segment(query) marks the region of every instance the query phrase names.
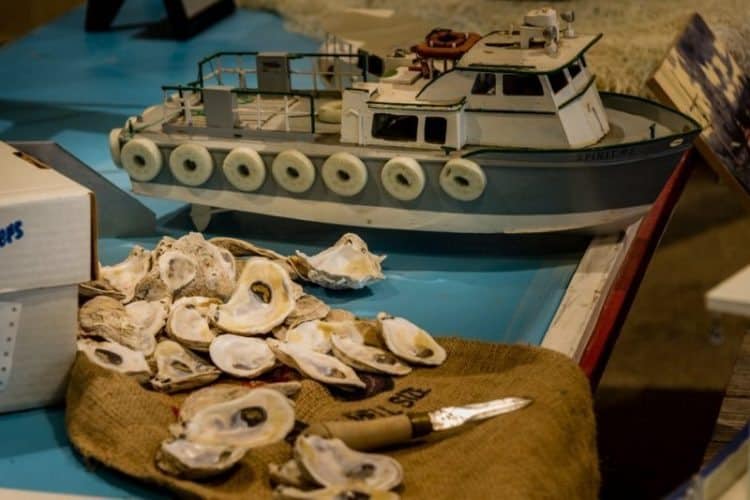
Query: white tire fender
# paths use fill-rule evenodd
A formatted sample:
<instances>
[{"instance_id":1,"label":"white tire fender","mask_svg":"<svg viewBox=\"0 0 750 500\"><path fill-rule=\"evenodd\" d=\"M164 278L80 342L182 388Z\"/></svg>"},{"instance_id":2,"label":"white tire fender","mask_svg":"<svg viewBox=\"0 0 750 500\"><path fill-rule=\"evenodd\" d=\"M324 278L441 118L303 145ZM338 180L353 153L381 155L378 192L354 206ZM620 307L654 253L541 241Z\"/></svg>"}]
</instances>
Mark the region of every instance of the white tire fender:
<instances>
[{"instance_id":1,"label":"white tire fender","mask_svg":"<svg viewBox=\"0 0 750 500\"><path fill-rule=\"evenodd\" d=\"M309 190L312 186L315 180L316 174L314 165L306 155L297 150L291 149L280 152L273 161L271 169L275 181L284 189L293 193L303 193Z\"/></svg>"},{"instance_id":2,"label":"white tire fender","mask_svg":"<svg viewBox=\"0 0 750 500\"><path fill-rule=\"evenodd\" d=\"M127 142L122 148L120 157L123 167L132 179L141 182L147 182L152 180L158 175L162 168L162 155L160 150L151 140L141 137L137 137Z\"/></svg>"},{"instance_id":3,"label":"white tire fender","mask_svg":"<svg viewBox=\"0 0 750 500\"><path fill-rule=\"evenodd\" d=\"M223 159L222 170L225 176L232 186L242 191L250 192L255 191L263 185L266 177L266 168L262 158L254 149L246 147L239 147L234 149Z\"/></svg>"},{"instance_id":4,"label":"white tire fender","mask_svg":"<svg viewBox=\"0 0 750 500\"><path fill-rule=\"evenodd\" d=\"M113 163L119 167L123 166L122 165L121 160L121 147L119 138L121 133L122 129L116 128L110 131L108 138L110 152Z\"/></svg>"},{"instance_id":5,"label":"white tire fender","mask_svg":"<svg viewBox=\"0 0 750 500\"><path fill-rule=\"evenodd\" d=\"M410 201L419 197L423 190L425 185L425 175L423 170L418 161L410 157L398 156L389 160L384 166L381 171L381 181L383 186L391 196L402 201Z\"/></svg>"},{"instance_id":6,"label":"white tire fender","mask_svg":"<svg viewBox=\"0 0 750 500\"><path fill-rule=\"evenodd\" d=\"M463 158L455 158L448 161L441 170L439 181L442 189L450 196L455 199L462 201L471 201L480 197L483 193L487 183L485 174L481 167L473 161Z\"/></svg>"},{"instance_id":7,"label":"white tire fender","mask_svg":"<svg viewBox=\"0 0 750 500\"><path fill-rule=\"evenodd\" d=\"M321 176L326 186L336 194L343 196L353 196L359 193L365 188L368 178L368 173L367 168L362 160L353 154L346 152L339 152L330 156L323 165L321 171Z\"/></svg>"},{"instance_id":8,"label":"white tire fender","mask_svg":"<svg viewBox=\"0 0 750 500\"><path fill-rule=\"evenodd\" d=\"M170 154L169 159L169 166L172 173L177 180L184 185L193 186L199 186L205 183L211 176L213 172L213 160L208 150L202 145L191 143L184 143L175 148Z\"/></svg>"}]
</instances>

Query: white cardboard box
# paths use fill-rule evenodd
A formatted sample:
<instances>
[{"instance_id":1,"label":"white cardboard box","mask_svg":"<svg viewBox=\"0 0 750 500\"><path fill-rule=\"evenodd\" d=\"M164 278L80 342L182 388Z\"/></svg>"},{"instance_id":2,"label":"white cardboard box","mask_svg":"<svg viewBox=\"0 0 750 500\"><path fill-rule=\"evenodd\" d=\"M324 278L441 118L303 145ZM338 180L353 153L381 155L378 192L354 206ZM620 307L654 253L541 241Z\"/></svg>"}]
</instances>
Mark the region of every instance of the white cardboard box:
<instances>
[{"instance_id":1,"label":"white cardboard box","mask_svg":"<svg viewBox=\"0 0 750 500\"><path fill-rule=\"evenodd\" d=\"M94 277L96 273L96 246L95 199L91 191L0 141L0 412L17 410L47 405L62 400L68 371L74 359L76 350L78 296L77 285Z\"/></svg>"}]
</instances>

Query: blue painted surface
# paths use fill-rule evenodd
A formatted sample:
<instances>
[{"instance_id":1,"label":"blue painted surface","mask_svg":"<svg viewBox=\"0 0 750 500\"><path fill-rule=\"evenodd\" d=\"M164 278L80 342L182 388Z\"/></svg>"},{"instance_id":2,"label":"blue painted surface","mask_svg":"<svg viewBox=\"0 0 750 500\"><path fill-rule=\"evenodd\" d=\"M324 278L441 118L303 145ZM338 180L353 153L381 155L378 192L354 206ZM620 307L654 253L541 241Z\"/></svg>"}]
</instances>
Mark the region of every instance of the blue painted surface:
<instances>
[{"instance_id":1,"label":"blue painted surface","mask_svg":"<svg viewBox=\"0 0 750 500\"><path fill-rule=\"evenodd\" d=\"M241 11L188 42L139 38L140 29L123 29L104 34L83 33L83 9L77 9L0 50L0 140L55 140L123 189L129 189L127 176L110 162L106 136L108 131L161 99L161 84L187 82L196 76L196 60L217 50L315 50L317 41L284 31L282 21L271 14ZM436 334L453 334L485 340L539 344L588 242L585 238L411 234L378 230L358 231L376 252L390 255L383 265L388 279L358 292L334 292L308 286L308 290L332 305L344 307L364 316L383 310L407 317ZM0 416L0 486L97 495L152 497L156 490L142 489L138 484L100 467L90 472L71 450L65 435L62 409L45 409ZM209 233L241 236L286 254L298 249L311 254L333 243L345 228L229 213L216 216L209 227ZM177 237L191 229L183 205L170 201L139 198L160 217L160 231ZM151 248L159 237L126 240L106 239L99 241L100 260L106 264L123 259L135 242ZM118 20L119 25L163 16L162 2L128 0Z\"/></svg>"}]
</instances>

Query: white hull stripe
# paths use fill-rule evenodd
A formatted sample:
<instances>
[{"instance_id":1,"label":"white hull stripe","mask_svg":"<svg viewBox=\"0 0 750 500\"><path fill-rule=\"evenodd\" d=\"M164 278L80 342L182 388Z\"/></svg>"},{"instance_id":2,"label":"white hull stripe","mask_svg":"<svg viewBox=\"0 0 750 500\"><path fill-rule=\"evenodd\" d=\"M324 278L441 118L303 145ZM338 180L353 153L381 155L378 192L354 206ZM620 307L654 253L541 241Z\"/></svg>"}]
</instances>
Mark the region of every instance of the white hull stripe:
<instances>
[{"instance_id":1,"label":"white hull stripe","mask_svg":"<svg viewBox=\"0 0 750 500\"><path fill-rule=\"evenodd\" d=\"M520 215L455 213L360 205L248 193L192 188L182 186L132 182L134 193L183 201L207 206L310 221L364 227L427 231L466 233L532 233L608 227L623 227L644 215L651 205L646 205L610 210L556 214Z\"/></svg>"}]
</instances>

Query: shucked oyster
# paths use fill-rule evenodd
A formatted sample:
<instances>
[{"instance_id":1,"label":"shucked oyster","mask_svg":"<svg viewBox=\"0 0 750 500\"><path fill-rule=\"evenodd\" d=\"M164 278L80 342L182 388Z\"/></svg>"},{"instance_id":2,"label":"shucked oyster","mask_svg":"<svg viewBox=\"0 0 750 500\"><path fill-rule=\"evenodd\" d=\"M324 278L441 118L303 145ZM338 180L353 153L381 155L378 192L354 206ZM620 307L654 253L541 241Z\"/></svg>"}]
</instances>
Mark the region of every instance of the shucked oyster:
<instances>
[{"instance_id":1,"label":"shucked oyster","mask_svg":"<svg viewBox=\"0 0 750 500\"><path fill-rule=\"evenodd\" d=\"M361 371L380 373L385 373L395 375L405 375L411 372L411 368L399 361L399 359L391 353L377 348L366 345L362 342L358 342L349 337L334 334L331 338L332 348L334 355L342 361L350 366Z\"/></svg>"},{"instance_id":2,"label":"shucked oyster","mask_svg":"<svg viewBox=\"0 0 750 500\"><path fill-rule=\"evenodd\" d=\"M216 332L210 327L208 318L212 307L220 303L217 299L202 297L183 297L174 302L170 308L166 329L169 336L183 345L195 350L206 351L216 336Z\"/></svg>"},{"instance_id":3,"label":"shucked oyster","mask_svg":"<svg viewBox=\"0 0 750 500\"><path fill-rule=\"evenodd\" d=\"M446 352L428 333L404 318L396 317L381 312L377 316L380 323L384 341L391 352L401 358L413 363L436 366L442 364L447 356Z\"/></svg>"},{"instance_id":4,"label":"shucked oyster","mask_svg":"<svg viewBox=\"0 0 750 500\"><path fill-rule=\"evenodd\" d=\"M337 486L308 490L300 489L293 486L278 486L273 492L273 498L280 500L399 500L400 496L392 491L375 490L361 484L357 485Z\"/></svg>"},{"instance_id":5,"label":"shucked oyster","mask_svg":"<svg viewBox=\"0 0 750 500\"><path fill-rule=\"evenodd\" d=\"M239 377L253 378L271 369L276 363L275 356L265 341L260 339L229 334L223 334L214 339L210 346L210 357L214 364L225 373Z\"/></svg>"},{"instance_id":6,"label":"shucked oyster","mask_svg":"<svg viewBox=\"0 0 750 500\"><path fill-rule=\"evenodd\" d=\"M87 339L82 339L78 341L78 350L82 352L94 363L107 369L115 371L123 374L132 376L142 383L148 380L151 375L151 370L142 352L132 350L119 344L111 342L98 342Z\"/></svg>"},{"instance_id":7,"label":"shucked oyster","mask_svg":"<svg viewBox=\"0 0 750 500\"><path fill-rule=\"evenodd\" d=\"M153 353L156 343L154 335L148 331L140 330L134 323L126 308L118 301L108 296L97 296L83 304L79 311L79 324L81 333L85 336L97 336L141 352L148 357Z\"/></svg>"},{"instance_id":8,"label":"shucked oyster","mask_svg":"<svg viewBox=\"0 0 750 500\"><path fill-rule=\"evenodd\" d=\"M264 388L254 388L243 396L224 402L206 407L184 423L182 437L193 442L211 445L226 445L249 449L263 446L280 441L290 432L294 425L295 415L292 403L284 396L275 390Z\"/></svg>"},{"instance_id":9,"label":"shucked oyster","mask_svg":"<svg viewBox=\"0 0 750 500\"><path fill-rule=\"evenodd\" d=\"M151 261L150 252L137 245L132 248L127 258L122 262L113 266L101 266L99 270L100 279L104 281L123 294L123 302L127 303L132 300L138 283L148 272L151 266Z\"/></svg>"},{"instance_id":10,"label":"shucked oyster","mask_svg":"<svg viewBox=\"0 0 750 500\"><path fill-rule=\"evenodd\" d=\"M297 251L296 256L290 257L290 263L301 277L326 288L335 289L357 289L362 288L372 282L385 279L381 269L381 264L386 256L378 256L370 253L366 244L360 237L352 233L346 233L333 246L311 257Z\"/></svg>"},{"instance_id":11,"label":"shucked oyster","mask_svg":"<svg viewBox=\"0 0 750 500\"><path fill-rule=\"evenodd\" d=\"M248 260L238 281L236 289L228 302L218 307L214 315L213 321L221 329L228 332L247 335L268 333L275 327L281 324L295 307L292 282L287 272L279 265L267 259L258 257Z\"/></svg>"},{"instance_id":12,"label":"shucked oyster","mask_svg":"<svg viewBox=\"0 0 750 500\"><path fill-rule=\"evenodd\" d=\"M155 389L169 393L201 386L212 382L219 377L220 371L183 347L179 344L170 340L165 340L158 343L154 354L157 366L157 373L151 380L151 384Z\"/></svg>"},{"instance_id":13,"label":"shucked oyster","mask_svg":"<svg viewBox=\"0 0 750 500\"><path fill-rule=\"evenodd\" d=\"M190 479L201 479L215 476L229 469L242 459L246 453L246 449L223 445L212 445L202 444L182 439L166 439L161 445L156 457L156 464L159 469L168 474L178 477Z\"/></svg>"},{"instance_id":14,"label":"shucked oyster","mask_svg":"<svg viewBox=\"0 0 750 500\"><path fill-rule=\"evenodd\" d=\"M317 483L326 487L354 486L363 484L370 488L378 490L389 490L398 486L403 480L403 470L400 464L394 459L385 455L359 452L351 449L340 439L331 439L313 435L300 435L295 442L294 455L301 468Z\"/></svg>"},{"instance_id":15,"label":"shucked oyster","mask_svg":"<svg viewBox=\"0 0 750 500\"><path fill-rule=\"evenodd\" d=\"M365 384L357 375L354 370L334 357L313 351L305 347L278 341L269 337L266 341L281 362L299 371L310 378L326 384L364 388Z\"/></svg>"}]
</instances>

